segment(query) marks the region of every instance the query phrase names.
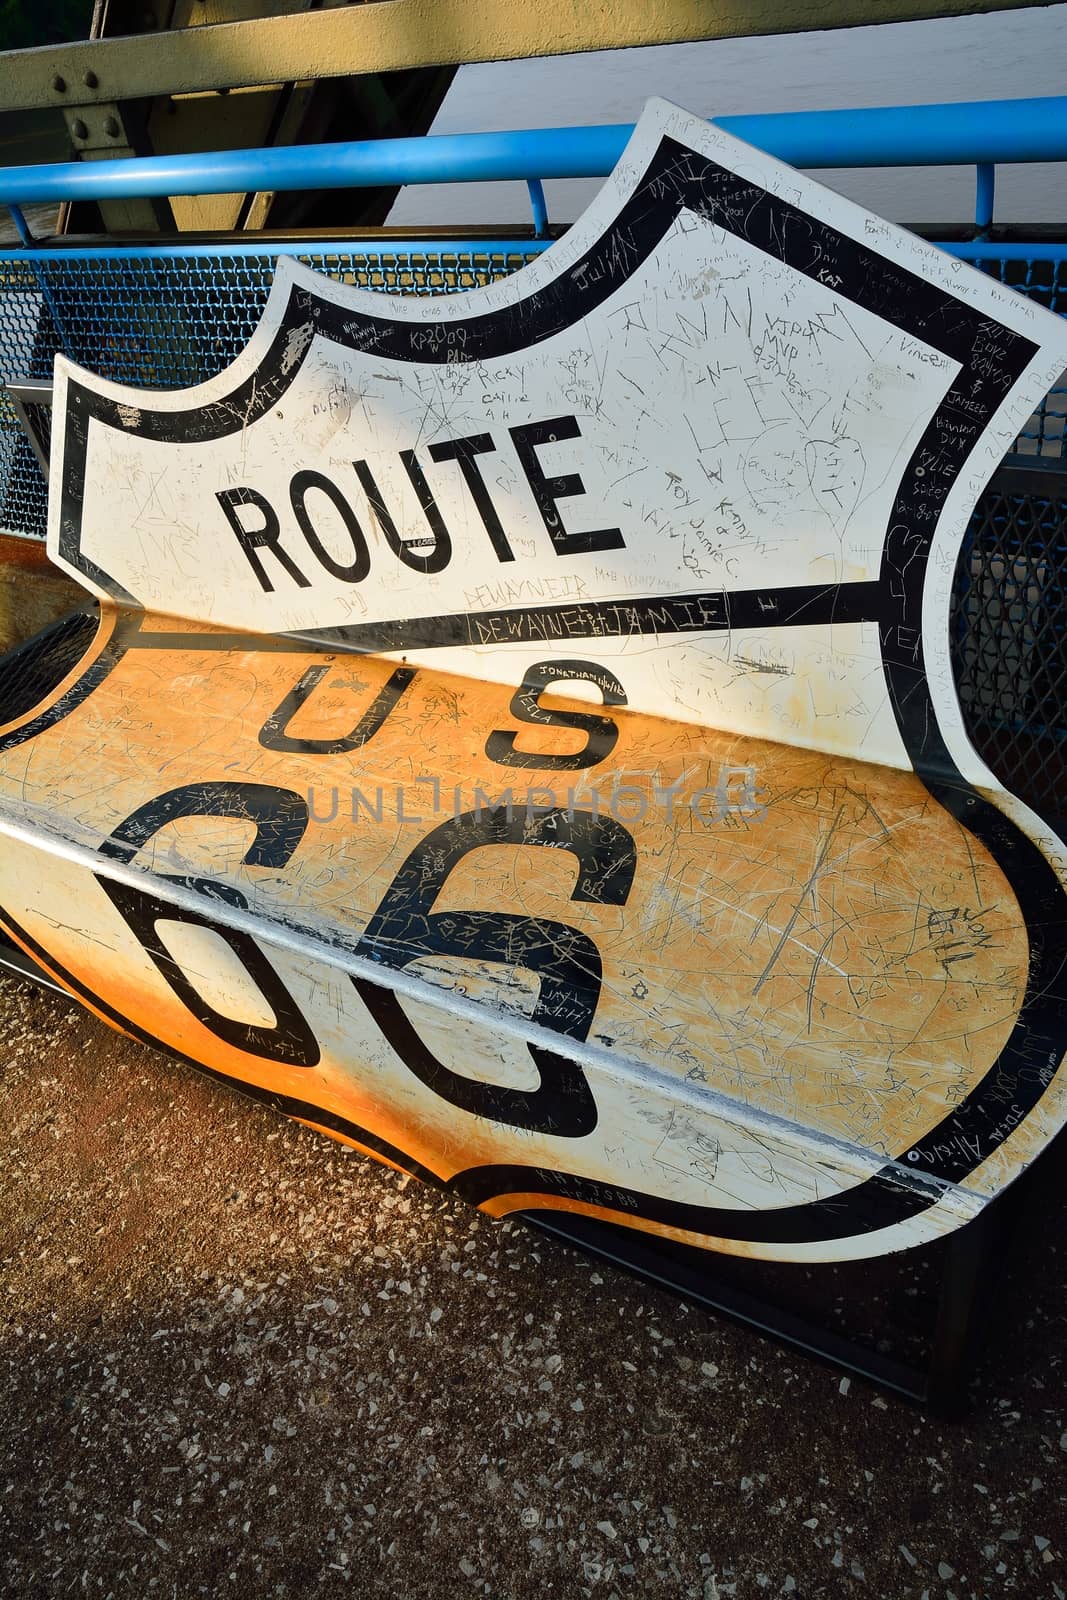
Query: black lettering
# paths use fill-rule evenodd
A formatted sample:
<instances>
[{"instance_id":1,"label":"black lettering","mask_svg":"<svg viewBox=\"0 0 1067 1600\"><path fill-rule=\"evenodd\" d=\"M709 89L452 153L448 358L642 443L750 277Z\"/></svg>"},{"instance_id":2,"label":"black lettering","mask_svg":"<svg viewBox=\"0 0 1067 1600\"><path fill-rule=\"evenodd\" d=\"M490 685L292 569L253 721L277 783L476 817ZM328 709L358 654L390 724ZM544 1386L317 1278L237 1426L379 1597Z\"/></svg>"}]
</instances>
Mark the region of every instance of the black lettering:
<instances>
[{"instance_id":1,"label":"black lettering","mask_svg":"<svg viewBox=\"0 0 1067 1600\"><path fill-rule=\"evenodd\" d=\"M142 889L97 875L97 880L173 992L204 1027L234 1048L289 1066L312 1067L320 1060L319 1046L304 1016L264 953L249 934L217 924L209 918L170 903ZM242 864L284 868L302 839L308 824L307 805L296 792L265 785L241 783L205 783L181 786L145 803L124 820L99 848L102 856L127 862L168 822L187 816L231 817L254 824L256 832ZM204 927L225 940L275 1014L274 1027L254 1025L223 1015L206 1001L164 945L156 925L163 920ZM190 888L207 898L246 911L247 902L239 890L227 884L187 875L161 874L163 881Z\"/></svg>"},{"instance_id":2,"label":"black lettering","mask_svg":"<svg viewBox=\"0 0 1067 1600\"><path fill-rule=\"evenodd\" d=\"M416 545L427 541L402 540L367 461L355 461L353 466L376 519L391 550L407 567L426 573L436 573L449 564L452 551L451 539L421 468L413 452L407 449L399 454L433 535L433 549L423 554Z\"/></svg>"},{"instance_id":3,"label":"black lettering","mask_svg":"<svg viewBox=\"0 0 1067 1600\"><path fill-rule=\"evenodd\" d=\"M631 835L615 820L551 807L531 822L508 807L465 813L432 829L411 852L367 926L356 952L396 971L431 954L521 966L540 977L540 991L529 1020L578 1040L586 1039L600 995L603 968L598 948L586 934L561 921L497 912L432 909L453 869L473 849L502 843L567 849L578 858L579 870L572 900L610 905L624 905L633 880L637 857ZM352 980L380 1030L409 1069L436 1094L467 1112L509 1125L566 1137L582 1137L596 1128L597 1107L582 1069L566 1057L530 1043L527 1047L541 1077L538 1089L526 1090L497 1086L453 1071L437 1059L416 1032L395 993L365 979Z\"/></svg>"},{"instance_id":4,"label":"black lettering","mask_svg":"<svg viewBox=\"0 0 1067 1600\"><path fill-rule=\"evenodd\" d=\"M539 754L515 748L516 733L500 730L491 731L485 745L485 753L494 762L508 766L549 770L576 770L591 767L605 760L617 743L620 729L614 720L597 714L541 707L540 696L551 683L566 680L592 681L599 688L605 705L626 705L626 695L620 682L611 672L595 664L577 660L538 662L528 669L510 704L511 714L526 724L579 729L588 735L584 749L568 754Z\"/></svg>"},{"instance_id":5,"label":"black lettering","mask_svg":"<svg viewBox=\"0 0 1067 1600\"><path fill-rule=\"evenodd\" d=\"M276 868L285 866L301 842L308 823L307 808L303 799L293 791L267 785L240 782L218 781L183 785L147 801L127 817L99 847L100 855L127 862L166 824L181 817L206 816L235 819L254 824L255 837L243 859L243 864Z\"/></svg>"},{"instance_id":6,"label":"black lettering","mask_svg":"<svg viewBox=\"0 0 1067 1600\"><path fill-rule=\"evenodd\" d=\"M304 470L295 474L290 484L290 499L296 520L312 553L327 572L342 581L356 583L362 581L368 574L370 567L370 554L362 529L354 512L338 487L322 474L311 470ZM327 497L339 512L353 546L354 560L348 565L341 564L334 559L319 538L306 505L306 496L311 489L318 490Z\"/></svg>"},{"instance_id":7,"label":"black lettering","mask_svg":"<svg viewBox=\"0 0 1067 1600\"><path fill-rule=\"evenodd\" d=\"M455 460L465 480L499 562L514 561L514 555L475 459L476 455L494 452L496 448L490 435L482 434L429 446L429 454L435 462Z\"/></svg>"},{"instance_id":8,"label":"black lettering","mask_svg":"<svg viewBox=\"0 0 1067 1600\"><path fill-rule=\"evenodd\" d=\"M375 736L416 675L416 668L400 667L394 671L351 733L332 739L312 739L290 736L285 731L291 719L307 701L316 687L331 670L331 666L321 666L308 669L265 722L258 735L260 744L268 749L292 753L327 755L346 753L360 748Z\"/></svg>"},{"instance_id":9,"label":"black lettering","mask_svg":"<svg viewBox=\"0 0 1067 1600\"><path fill-rule=\"evenodd\" d=\"M570 555L624 547L623 535L619 527L570 534L564 529L557 507L558 500L586 494L582 479L575 473L546 478L535 452L540 445L581 437L577 419L571 415L515 426L509 430L524 471L557 555Z\"/></svg>"},{"instance_id":10,"label":"black lettering","mask_svg":"<svg viewBox=\"0 0 1067 1600\"><path fill-rule=\"evenodd\" d=\"M308 588L311 582L303 575L280 545L281 533L278 516L271 504L256 490L246 487L217 491L216 496L264 592L274 592L274 586L257 553L259 549L268 549L297 585ZM263 522L261 528L247 528L238 515L238 507L253 506L262 514Z\"/></svg>"}]
</instances>

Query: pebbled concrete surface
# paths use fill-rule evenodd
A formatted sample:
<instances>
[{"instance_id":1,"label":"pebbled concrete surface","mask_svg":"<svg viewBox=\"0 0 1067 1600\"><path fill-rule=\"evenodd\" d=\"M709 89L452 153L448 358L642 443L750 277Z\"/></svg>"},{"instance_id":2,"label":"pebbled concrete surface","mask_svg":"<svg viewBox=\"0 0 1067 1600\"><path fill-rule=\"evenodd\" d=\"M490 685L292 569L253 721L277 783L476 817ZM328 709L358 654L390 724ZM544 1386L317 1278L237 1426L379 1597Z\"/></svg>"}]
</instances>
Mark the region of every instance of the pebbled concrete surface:
<instances>
[{"instance_id":1,"label":"pebbled concrete surface","mask_svg":"<svg viewBox=\"0 0 1067 1600\"><path fill-rule=\"evenodd\" d=\"M346 1594L406 1597L630 1597L957 1600L1013 1595L1063 1600L1067 1589L1067 1279L1062 1182L1055 1174L1035 1198L1037 1229L1014 1246L967 1422L947 1425L513 1224L498 1225L262 1109L109 1031L69 1002L5 976L0 982L0 1589L8 1597Z\"/></svg>"}]
</instances>

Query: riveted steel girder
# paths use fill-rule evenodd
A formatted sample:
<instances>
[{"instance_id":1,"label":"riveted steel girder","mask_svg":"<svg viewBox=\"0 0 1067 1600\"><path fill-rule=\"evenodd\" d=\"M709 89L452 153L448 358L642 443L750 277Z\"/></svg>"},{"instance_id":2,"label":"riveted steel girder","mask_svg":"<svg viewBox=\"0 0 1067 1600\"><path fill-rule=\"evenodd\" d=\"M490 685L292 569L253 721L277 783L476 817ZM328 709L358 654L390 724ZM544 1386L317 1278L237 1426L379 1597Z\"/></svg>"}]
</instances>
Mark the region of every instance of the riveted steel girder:
<instances>
[{"instance_id":1,"label":"riveted steel girder","mask_svg":"<svg viewBox=\"0 0 1067 1600\"><path fill-rule=\"evenodd\" d=\"M534 6L502 0L375 0L368 4L164 32L70 43L0 54L0 109L84 106L136 98L382 72L432 65L445 65L674 42L803 31L1023 8L1033 0L743 0L541 0Z\"/></svg>"}]
</instances>

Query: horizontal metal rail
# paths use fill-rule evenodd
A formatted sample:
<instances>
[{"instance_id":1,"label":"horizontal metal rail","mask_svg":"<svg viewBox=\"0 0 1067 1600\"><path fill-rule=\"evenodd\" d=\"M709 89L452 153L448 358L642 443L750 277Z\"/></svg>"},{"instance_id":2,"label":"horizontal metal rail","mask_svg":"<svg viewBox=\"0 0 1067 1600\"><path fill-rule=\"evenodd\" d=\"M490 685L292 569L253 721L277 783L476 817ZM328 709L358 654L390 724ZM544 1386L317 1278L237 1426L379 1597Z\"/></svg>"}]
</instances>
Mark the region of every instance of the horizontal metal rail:
<instances>
[{"instance_id":1,"label":"horizontal metal rail","mask_svg":"<svg viewBox=\"0 0 1067 1600\"><path fill-rule=\"evenodd\" d=\"M937 244L937 247L967 262L991 261L998 262L1049 263L1053 264L1067 262L1067 244L1060 242L994 242L979 239L972 241L957 241Z\"/></svg>"},{"instance_id":2,"label":"horizontal metal rail","mask_svg":"<svg viewBox=\"0 0 1067 1600\"><path fill-rule=\"evenodd\" d=\"M62 163L0 169L0 203L17 206L33 203L223 193L604 176L615 166L632 131L632 124L445 135L100 161ZM1014 100L735 116L714 119L717 126L800 168L973 165L1067 160L1067 96Z\"/></svg>"},{"instance_id":3,"label":"horizontal metal rail","mask_svg":"<svg viewBox=\"0 0 1067 1600\"><path fill-rule=\"evenodd\" d=\"M251 233L246 242L224 242L167 240L159 244L151 239L139 244L118 244L102 237L99 243L74 247L44 245L28 250L14 246L0 249L0 272L5 265L25 267L29 263L90 263L106 261L229 259L296 257L403 257L494 256L523 256L532 259L551 247L553 240L532 238L429 238L391 236L375 240L280 240ZM1053 242L954 241L931 241L935 247L968 262L1067 263L1067 243Z\"/></svg>"},{"instance_id":4,"label":"horizontal metal rail","mask_svg":"<svg viewBox=\"0 0 1067 1600\"><path fill-rule=\"evenodd\" d=\"M242 241L213 242L169 238L158 244L153 238L137 244L119 244L104 236L91 245L41 245L30 250L14 247L0 248L0 269L7 264L25 267L28 262L97 264L102 261L235 260L262 258L271 261L281 256L318 258L336 256L350 258L430 257L433 261L455 255L465 262L471 257L527 256L532 258L549 248L553 240L531 238L425 238L392 235L378 239L279 239L252 232Z\"/></svg>"}]
</instances>

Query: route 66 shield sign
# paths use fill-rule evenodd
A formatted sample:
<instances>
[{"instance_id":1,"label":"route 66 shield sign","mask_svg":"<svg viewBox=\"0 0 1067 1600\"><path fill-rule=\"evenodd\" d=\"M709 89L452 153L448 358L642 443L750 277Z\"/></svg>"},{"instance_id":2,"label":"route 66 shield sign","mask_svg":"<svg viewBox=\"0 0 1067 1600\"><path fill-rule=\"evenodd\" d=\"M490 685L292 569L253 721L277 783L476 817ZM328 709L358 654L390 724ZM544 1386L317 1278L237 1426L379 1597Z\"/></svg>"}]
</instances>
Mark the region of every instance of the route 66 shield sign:
<instances>
[{"instance_id":1,"label":"route 66 shield sign","mask_svg":"<svg viewBox=\"0 0 1067 1600\"><path fill-rule=\"evenodd\" d=\"M968 1221L1027 1165L1063 1123L1065 849L971 748L952 681L947 620L956 560L973 503L1028 414L1067 362L1067 335L1051 315L698 120L653 101L604 192L569 234L511 279L453 298L399 300L358 292L282 262L261 326L234 366L194 390L127 390L58 361L49 552L101 602L77 652L42 639L5 667L9 685L33 667L40 687L0 731L0 905L9 934L73 992L111 1021L496 1214L533 1209L582 1214L711 1248L785 1259L834 1259L905 1247Z\"/></svg>"}]
</instances>

